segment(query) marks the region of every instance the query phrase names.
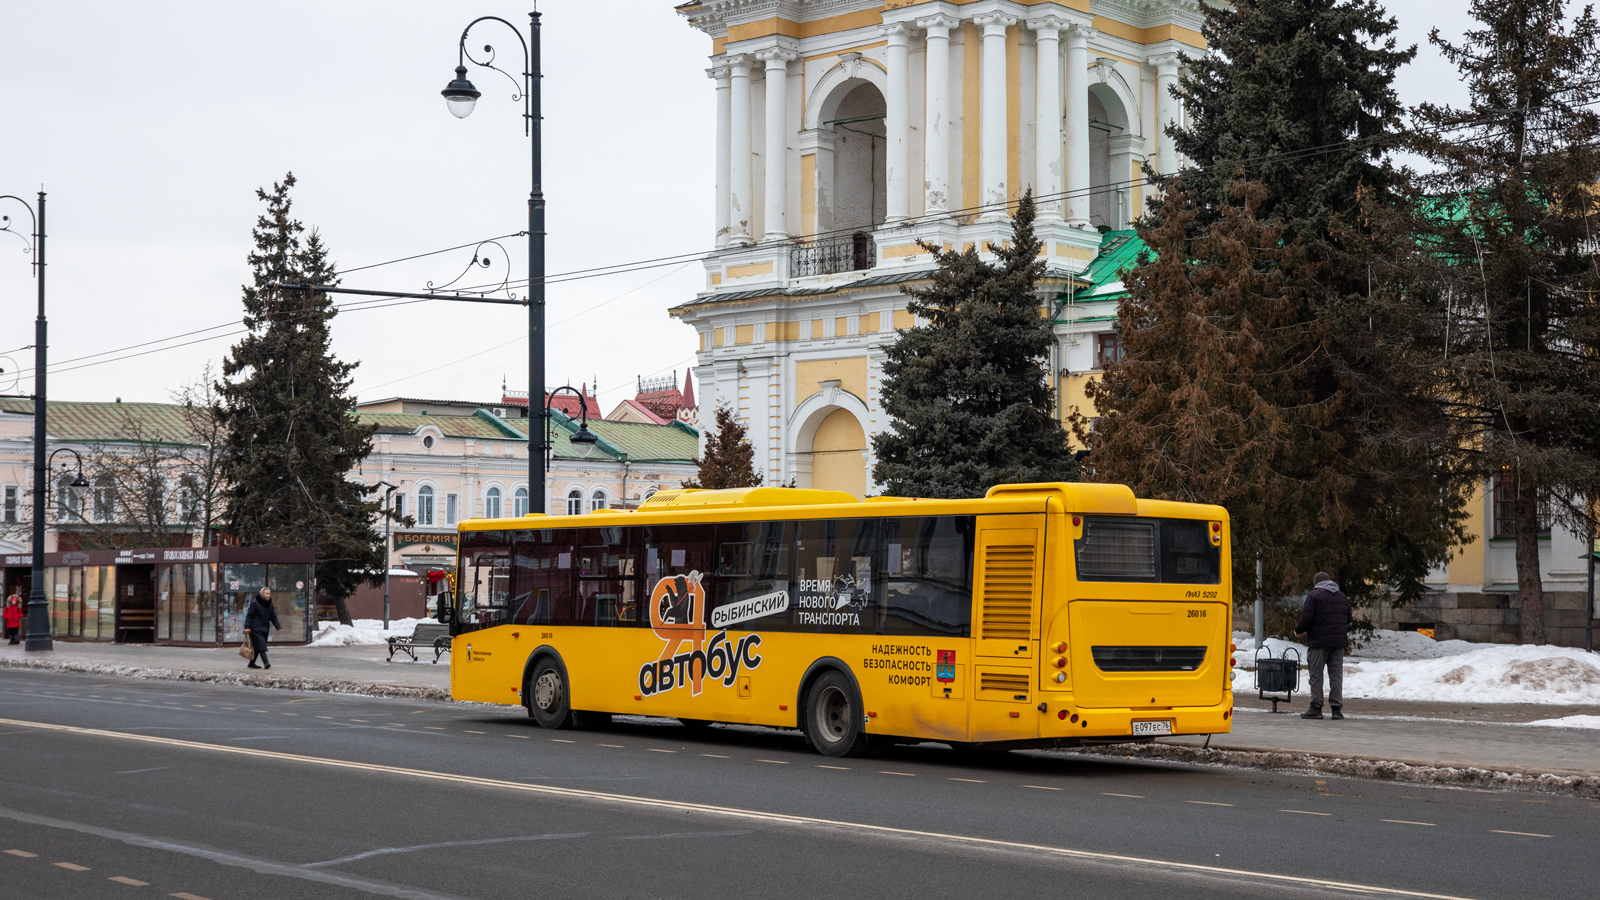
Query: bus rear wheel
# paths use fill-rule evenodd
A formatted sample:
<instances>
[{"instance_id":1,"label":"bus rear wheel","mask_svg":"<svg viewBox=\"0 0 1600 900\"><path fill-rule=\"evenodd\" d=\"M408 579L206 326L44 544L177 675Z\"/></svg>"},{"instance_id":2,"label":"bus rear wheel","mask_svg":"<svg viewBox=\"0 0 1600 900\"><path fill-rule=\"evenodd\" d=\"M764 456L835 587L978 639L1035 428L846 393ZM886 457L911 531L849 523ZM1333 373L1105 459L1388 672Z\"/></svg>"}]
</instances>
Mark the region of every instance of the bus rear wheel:
<instances>
[{"instance_id":1,"label":"bus rear wheel","mask_svg":"<svg viewBox=\"0 0 1600 900\"><path fill-rule=\"evenodd\" d=\"M835 670L827 672L816 679L807 695L804 728L807 737L818 752L830 757L860 756L867 748L868 742L863 723L863 713L857 707L851 684L843 674Z\"/></svg>"},{"instance_id":2,"label":"bus rear wheel","mask_svg":"<svg viewBox=\"0 0 1600 900\"><path fill-rule=\"evenodd\" d=\"M571 728L573 724L568 688L561 668L548 658L536 664L530 677L525 692L529 714L540 727L551 729Z\"/></svg>"}]
</instances>

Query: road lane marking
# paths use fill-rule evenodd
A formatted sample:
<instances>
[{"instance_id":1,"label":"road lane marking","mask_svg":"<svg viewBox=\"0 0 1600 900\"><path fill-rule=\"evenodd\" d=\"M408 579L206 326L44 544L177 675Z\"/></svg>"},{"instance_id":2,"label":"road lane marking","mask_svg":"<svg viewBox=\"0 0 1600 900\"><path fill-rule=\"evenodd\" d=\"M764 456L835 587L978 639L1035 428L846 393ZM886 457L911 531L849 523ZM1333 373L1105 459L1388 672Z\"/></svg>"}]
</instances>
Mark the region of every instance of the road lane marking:
<instances>
[{"instance_id":1,"label":"road lane marking","mask_svg":"<svg viewBox=\"0 0 1600 900\"><path fill-rule=\"evenodd\" d=\"M329 716L320 715L315 717L324 720L331 720L335 717Z\"/></svg>"},{"instance_id":2,"label":"road lane marking","mask_svg":"<svg viewBox=\"0 0 1600 900\"><path fill-rule=\"evenodd\" d=\"M52 865L72 871L90 871L89 867L83 866L69 862L57 862Z\"/></svg>"},{"instance_id":3,"label":"road lane marking","mask_svg":"<svg viewBox=\"0 0 1600 900\"><path fill-rule=\"evenodd\" d=\"M850 767L827 765L818 764L814 767L825 769L836 770L849 770Z\"/></svg>"},{"instance_id":4,"label":"road lane marking","mask_svg":"<svg viewBox=\"0 0 1600 900\"><path fill-rule=\"evenodd\" d=\"M597 746L612 748L623 748L625 745L619 745L602 743Z\"/></svg>"},{"instance_id":5,"label":"road lane marking","mask_svg":"<svg viewBox=\"0 0 1600 900\"><path fill-rule=\"evenodd\" d=\"M404 723L392 722L390 723L386 723L386 726L401 727L406 727Z\"/></svg>"},{"instance_id":6,"label":"road lane marking","mask_svg":"<svg viewBox=\"0 0 1600 900\"><path fill-rule=\"evenodd\" d=\"M313 882L353 888L364 893L411 900L461 900L454 896L438 894L415 887L312 868L303 865L241 855L200 845L191 845L140 834L109 829L83 823L36 815L0 806L0 817L30 825L41 826L116 841L134 847L181 854L247 870L257 874L282 876ZM204 897L186 892L176 892L168 895L179 900L210 900Z\"/></svg>"},{"instance_id":7,"label":"road lane marking","mask_svg":"<svg viewBox=\"0 0 1600 900\"><path fill-rule=\"evenodd\" d=\"M149 883L141 881L125 876L110 876L108 880L132 886L148 886Z\"/></svg>"},{"instance_id":8,"label":"road lane marking","mask_svg":"<svg viewBox=\"0 0 1600 900\"><path fill-rule=\"evenodd\" d=\"M1138 799L1144 799L1144 795L1135 795L1119 793L1102 792L1103 795L1125 798Z\"/></svg>"},{"instance_id":9,"label":"road lane marking","mask_svg":"<svg viewBox=\"0 0 1600 900\"><path fill-rule=\"evenodd\" d=\"M786 761L783 761L767 759L759 759L756 761L760 762L772 764L779 764L783 765L790 764Z\"/></svg>"},{"instance_id":10,"label":"road lane marking","mask_svg":"<svg viewBox=\"0 0 1600 900\"><path fill-rule=\"evenodd\" d=\"M1023 787L1034 789L1057 791L1063 790L1059 787L1031 785L1023 785Z\"/></svg>"},{"instance_id":11,"label":"road lane marking","mask_svg":"<svg viewBox=\"0 0 1600 900\"><path fill-rule=\"evenodd\" d=\"M481 735L488 733L483 731L468 730L464 730L465 733L472 734ZM613 745L601 745L604 746L615 746Z\"/></svg>"},{"instance_id":12,"label":"road lane marking","mask_svg":"<svg viewBox=\"0 0 1600 900\"><path fill-rule=\"evenodd\" d=\"M349 720L355 722L364 723L362 724L368 723L369 720L357 719L353 718Z\"/></svg>"},{"instance_id":13,"label":"road lane marking","mask_svg":"<svg viewBox=\"0 0 1600 900\"><path fill-rule=\"evenodd\" d=\"M160 767L146 768L142 769L118 771L112 774L137 774L174 768L170 766L162 766Z\"/></svg>"},{"instance_id":14,"label":"road lane marking","mask_svg":"<svg viewBox=\"0 0 1600 900\"><path fill-rule=\"evenodd\" d=\"M281 715L290 716L298 716L298 713L290 712L285 712Z\"/></svg>"},{"instance_id":15,"label":"road lane marking","mask_svg":"<svg viewBox=\"0 0 1600 900\"><path fill-rule=\"evenodd\" d=\"M1389 823L1431 827L1436 827L1436 823L1431 823L1403 820L1382 819L1381 821Z\"/></svg>"},{"instance_id":16,"label":"road lane marking","mask_svg":"<svg viewBox=\"0 0 1600 900\"><path fill-rule=\"evenodd\" d=\"M724 759L730 758L729 756L717 754L701 753L700 756L705 757Z\"/></svg>"},{"instance_id":17,"label":"road lane marking","mask_svg":"<svg viewBox=\"0 0 1600 900\"><path fill-rule=\"evenodd\" d=\"M697 813L723 818L759 822L803 828L820 827L896 840L910 839L942 842L956 846L1014 852L1021 851L1065 859L1140 865L1180 873L1239 877L1268 882L1425 900L1469 900L1461 896L1367 884L1096 851L793 814L744 809L684 801L605 792L554 785L533 784L446 772L393 766L109 730L0 718L0 726L14 726L71 735L301 764L536 795L668 811ZM93 834L108 834L106 830L0 808L0 814L17 821L60 825ZM292 872L304 872L299 866L282 866Z\"/></svg>"},{"instance_id":18,"label":"road lane marking","mask_svg":"<svg viewBox=\"0 0 1600 900\"><path fill-rule=\"evenodd\" d=\"M917 777L912 773L908 773L884 770L879 772L882 774L906 777Z\"/></svg>"},{"instance_id":19,"label":"road lane marking","mask_svg":"<svg viewBox=\"0 0 1600 900\"><path fill-rule=\"evenodd\" d=\"M649 752L670 753L675 753L678 751L666 749L652 748L648 748Z\"/></svg>"},{"instance_id":20,"label":"road lane marking","mask_svg":"<svg viewBox=\"0 0 1600 900\"><path fill-rule=\"evenodd\" d=\"M984 780L951 777L946 780L971 783L988 783Z\"/></svg>"},{"instance_id":21,"label":"road lane marking","mask_svg":"<svg viewBox=\"0 0 1600 900\"><path fill-rule=\"evenodd\" d=\"M1235 804L1206 801L1188 800L1187 803L1202 805L1207 805L1225 807L1231 807Z\"/></svg>"},{"instance_id":22,"label":"road lane marking","mask_svg":"<svg viewBox=\"0 0 1600 900\"><path fill-rule=\"evenodd\" d=\"M1553 835L1504 830L1490 829L1491 833L1495 833L1520 836L1527 836L1543 838L1551 838Z\"/></svg>"},{"instance_id":23,"label":"road lane marking","mask_svg":"<svg viewBox=\"0 0 1600 900\"><path fill-rule=\"evenodd\" d=\"M436 726L424 726L425 729L429 730L433 730L444 731L448 729Z\"/></svg>"},{"instance_id":24,"label":"road lane marking","mask_svg":"<svg viewBox=\"0 0 1600 900\"><path fill-rule=\"evenodd\" d=\"M510 738L525 739L532 739L526 735L511 734L505 735Z\"/></svg>"},{"instance_id":25,"label":"road lane marking","mask_svg":"<svg viewBox=\"0 0 1600 900\"><path fill-rule=\"evenodd\" d=\"M572 744L577 742L575 740L565 739L551 738L550 741L555 742Z\"/></svg>"},{"instance_id":26,"label":"road lane marking","mask_svg":"<svg viewBox=\"0 0 1600 900\"><path fill-rule=\"evenodd\" d=\"M470 846L476 846L520 842L582 838L590 836L590 831L581 833L558 833L463 840L397 847L381 848L338 858L305 864L309 868L329 867L379 856L428 850Z\"/></svg>"},{"instance_id":27,"label":"road lane marking","mask_svg":"<svg viewBox=\"0 0 1600 900\"><path fill-rule=\"evenodd\" d=\"M1331 816L1331 813L1302 810L1285 809L1281 809L1278 811L1289 813L1319 816Z\"/></svg>"},{"instance_id":28,"label":"road lane marking","mask_svg":"<svg viewBox=\"0 0 1600 900\"><path fill-rule=\"evenodd\" d=\"M17 849L4 850L3 853L23 858L35 858L39 855L34 853Z\"/></svg>"}]
</instances>

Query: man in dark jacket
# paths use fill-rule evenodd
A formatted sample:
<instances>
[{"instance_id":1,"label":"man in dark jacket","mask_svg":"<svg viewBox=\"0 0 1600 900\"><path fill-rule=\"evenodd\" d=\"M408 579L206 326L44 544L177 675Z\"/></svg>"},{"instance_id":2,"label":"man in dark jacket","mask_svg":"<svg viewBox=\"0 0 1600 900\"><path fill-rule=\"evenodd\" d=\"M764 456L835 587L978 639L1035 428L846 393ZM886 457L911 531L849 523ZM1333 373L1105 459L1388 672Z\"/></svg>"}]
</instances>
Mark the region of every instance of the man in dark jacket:
<instances>
[{"instance_id":1,"label":"man in dark jacket","mask_svg":"<svg viewBox=\"0 0 1600 900\"><path fill-rule=\"evenodd\" d=\"M1326 571L1315 574L1313 588L1307 595L1295 630L1297 636L1305 636L1307 645L1311 703L1309 709L1301 717L1305 719L1322 719L1323 691L1323 670L1327 670L1332 719L1342 719L1342 666L1351 618L1351 608L1347 597Z\"/></svg>"}]
</instances>

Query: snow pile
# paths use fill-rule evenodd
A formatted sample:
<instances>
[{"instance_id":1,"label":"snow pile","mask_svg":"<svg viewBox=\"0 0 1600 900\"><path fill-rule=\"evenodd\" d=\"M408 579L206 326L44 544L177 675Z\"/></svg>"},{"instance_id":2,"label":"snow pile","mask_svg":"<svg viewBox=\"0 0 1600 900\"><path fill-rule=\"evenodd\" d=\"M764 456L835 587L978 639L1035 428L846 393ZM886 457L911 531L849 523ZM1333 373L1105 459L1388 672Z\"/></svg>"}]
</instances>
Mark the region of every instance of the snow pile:
<instances>
[{"instance_id":1,"label":"snow pile","mask_svg":"<svg viewBox=\"0 0 1600 900\"><path fill-rule=\"evenodd\" d=\"M414 618L390 619L390 629L384 630L380 619L356 619L351 627L337 622L321 623L321 627L308 646L317 647L332 647L362 645L385 645L388 637L411 635L417 623L428 620Z\"/></svg>"},{"instance_id":2,"label":"snow pile","mask_svg":"<svg viewBox=\"0 0 1600 900\"><path fill-rule=\"evenodd\" d=\"M1527 723L1528 725L1554 727L1594 729L1600 729L1600 716L1594 715L1574 715L1560 718L1538 720Z\"/></svg>"},{"instance_id":3,"label":"snow pile","mask_svg":"<svg viewBox=\"0 0 1600 900\"><path fill-rule=\"evenodd\" d=\"M1571 705L1600 703L1600 659L1577 648L1476 643L1456 640L1438 642L1417 633L1381 631L1369 642L1345 658L1343 690L1346 697L1422 701L1493 703L1529 703ZM1237 692L1254 692L1255 653L1251 636L1237 632L1234 637L1238 674L1232 685ZM1305 645L1269 638L1264 651L1277 659L1287 650L1304 664L1307 651ZM1600 727L1573 719L1600 719L1590 716L1535 723L1563 727ZM1308 688L1307 674L1302 667L1300 683L1302 692Z\"/></svg>"}]
</instances>

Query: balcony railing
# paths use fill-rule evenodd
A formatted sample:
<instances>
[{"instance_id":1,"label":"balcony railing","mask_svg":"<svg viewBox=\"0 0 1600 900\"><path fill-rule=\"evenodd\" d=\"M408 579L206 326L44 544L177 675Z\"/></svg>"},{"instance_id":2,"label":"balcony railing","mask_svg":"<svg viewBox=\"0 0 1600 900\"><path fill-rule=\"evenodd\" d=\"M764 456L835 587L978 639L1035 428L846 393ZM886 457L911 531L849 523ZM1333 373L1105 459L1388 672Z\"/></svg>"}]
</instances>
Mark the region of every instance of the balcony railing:
<instances>
[{"instance_id":1,"label":"balcony railing","mask_svg":"<svg viewBox=\"0 0 1600 900\"><path fill-rule=\"evenodd\" d=\"M867 270L876 265L876 249L874 240L869 233L863 231L849 235L820 239L796 244L791 250L791 277L799 277Z\"/></svg>"}]
</instances>

